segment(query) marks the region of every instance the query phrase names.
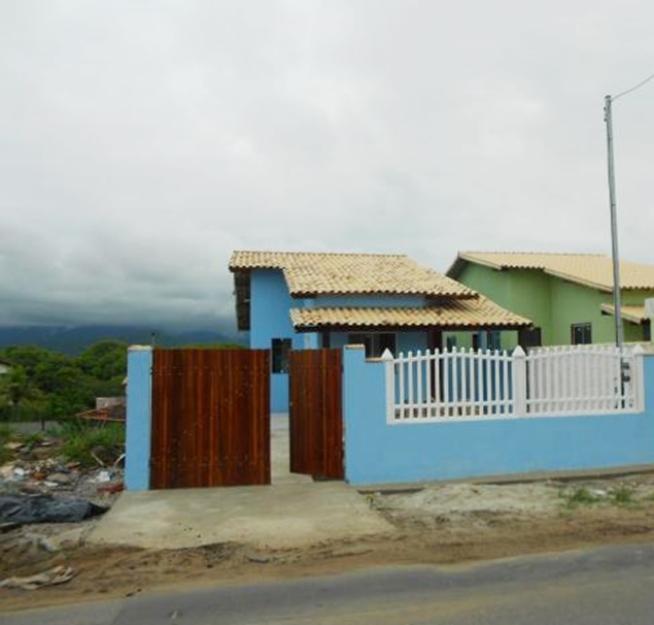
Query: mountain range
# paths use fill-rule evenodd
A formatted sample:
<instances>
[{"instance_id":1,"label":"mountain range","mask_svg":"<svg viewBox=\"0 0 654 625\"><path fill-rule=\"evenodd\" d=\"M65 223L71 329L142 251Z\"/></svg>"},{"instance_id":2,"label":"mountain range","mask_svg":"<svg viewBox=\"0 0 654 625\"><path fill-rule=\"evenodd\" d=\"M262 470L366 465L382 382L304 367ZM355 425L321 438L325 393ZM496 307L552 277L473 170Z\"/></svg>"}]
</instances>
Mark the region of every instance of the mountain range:
<instances>
[{"instance_id":1,"label":"mountain range","mask_svg":"<svg viewBox=\"0 0 654 625\"><path fill-rule=\"evenodd\" d=\"M124 341L130 344L151 344L154 338L155 344L170 347L185 345L230 343L244 345L245 341L242 337L232 334L219 332L211 329L202 329L179 331L168 329L154 329L150 327L113 325L89 325L85 326L14 326L0 327L0 348L15 345L35 345L75 356L92 344L104 339L115 339Z\"/></svg>"}]
</instances>

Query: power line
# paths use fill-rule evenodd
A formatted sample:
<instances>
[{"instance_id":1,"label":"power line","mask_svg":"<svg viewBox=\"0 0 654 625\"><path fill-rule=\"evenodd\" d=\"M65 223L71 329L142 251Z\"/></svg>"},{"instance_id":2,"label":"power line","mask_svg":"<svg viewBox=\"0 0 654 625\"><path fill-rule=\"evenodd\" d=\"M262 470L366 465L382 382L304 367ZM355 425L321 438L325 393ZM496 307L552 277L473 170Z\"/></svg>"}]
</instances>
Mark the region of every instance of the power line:
<instances>
[{"instance_id":1,"label":"power line","mask_svg":"<svg viewBox=\"0 0 654 625\"><path fill-rule=\"evenodd\" d=\"M654 78L654 74L652 74L634 86L620 93L615 96L611 96L611 100L614 101L621 97L634 91L638 89L647 83Z\"/></svg>"}]
</instances>

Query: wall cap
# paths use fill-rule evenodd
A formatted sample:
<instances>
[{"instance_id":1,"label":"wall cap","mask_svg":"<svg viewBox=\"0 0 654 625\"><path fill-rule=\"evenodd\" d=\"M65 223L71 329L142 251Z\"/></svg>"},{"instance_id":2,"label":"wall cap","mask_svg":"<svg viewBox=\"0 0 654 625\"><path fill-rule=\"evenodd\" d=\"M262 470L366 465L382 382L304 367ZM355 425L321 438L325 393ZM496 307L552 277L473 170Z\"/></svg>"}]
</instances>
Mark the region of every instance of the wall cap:
<instances>
[{"instance_id":1,"label":"wall cap","mask_svg":"<svg viewBox=\"0 0 654 625\"><path fill-rule=\"evenodd\" d=\"M131 345L127 348L129 352L136 351L134 352L143 351L152 351L152 346L146 345Z\"/></svg>"}]
</instances>

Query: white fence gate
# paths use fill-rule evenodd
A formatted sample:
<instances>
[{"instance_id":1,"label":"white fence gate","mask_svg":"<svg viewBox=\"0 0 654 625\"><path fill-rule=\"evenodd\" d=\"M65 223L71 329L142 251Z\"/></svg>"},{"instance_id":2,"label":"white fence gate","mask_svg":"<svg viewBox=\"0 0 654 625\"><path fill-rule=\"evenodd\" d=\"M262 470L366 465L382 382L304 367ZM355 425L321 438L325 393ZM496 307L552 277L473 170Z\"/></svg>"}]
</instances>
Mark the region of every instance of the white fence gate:
<instances>
[{"instance_id":1,"label":"white fence gate","mask_svg":"<svg viewBox=\"0 0 654 625\"><path fill-rule=\"evenodd\" d=\"M518 346L511 355L507 351L440 350L402 354L395 358L387 351L381 359L385 360L388 415L388 423L399 423L541 416L559 416L638 412L644 409L643 384L643 349L639 346L621 351L617 347L590 345L533 349L527 354Z\"/></svg>"}]
</instances>

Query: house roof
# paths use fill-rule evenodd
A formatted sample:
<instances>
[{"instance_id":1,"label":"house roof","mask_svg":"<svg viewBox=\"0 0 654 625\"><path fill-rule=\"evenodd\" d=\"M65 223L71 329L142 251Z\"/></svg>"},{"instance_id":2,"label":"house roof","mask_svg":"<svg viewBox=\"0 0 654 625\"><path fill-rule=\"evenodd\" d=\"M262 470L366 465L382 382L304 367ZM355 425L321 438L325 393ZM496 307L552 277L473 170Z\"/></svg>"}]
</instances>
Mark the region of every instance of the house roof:
<instances>
[{"instance_id":1,"label":"house roof","mask_svg":"<svg viewBox=\"0 0 654 625\"><path fill-rule=\"evenodd\" d=\"M461 273L465 261L487 266L498 270L509 269L536 269L555 276L593 288L605 291L612 291L613 286L612 263L611 258L603 254L551 253L523 252L459 252L458 257L447 272L448 276L455 278ZM654 289L654 265L622 261L620 265L620 280L622 289Z\"/></svg>"},{"instance_id":2,"label":"house roof","mask_svg":"<svg viewBox=\"0 0 654 625\"><path fill-rule=\"evenodd\" d=\"M636 324L641 324L646 322L650 319L646 314L644 305L621 305L622 318ZM614 315L615 311L614 305L606 303L601 305L601 310L607 314Z\"/></svg>"},{"instance_id":3,"label":"house roof","mask_svg":"<svg viewBox=\"0 0 654 625\"><path fill-rule=\"evenodd\" d=\"M473 299L452 299L442 302L437 305L420 308L405 307L389 308L367 307L331 307L297 308L291 309L291 319L296 330L310 331L318 328L353 327L370 328L389 327L416 327L471 328L481 327L512 328L531 326L530 320L502 308L483 296Z\"/></svg>"},{"instance_id":4,"label":"house roof","mask_svg":"<svg viewBox=\"0 0 654 625\"><path fill-rule=\"evenodd\" d=\"M405 255L343 253L234 251L229 266L232 272L265 268L282 270L291 295L297 297L327 294L395 294L435 296L474 297L476 293L467 287L429 268L423 267Z\"/></svg>"}]
</instances>

